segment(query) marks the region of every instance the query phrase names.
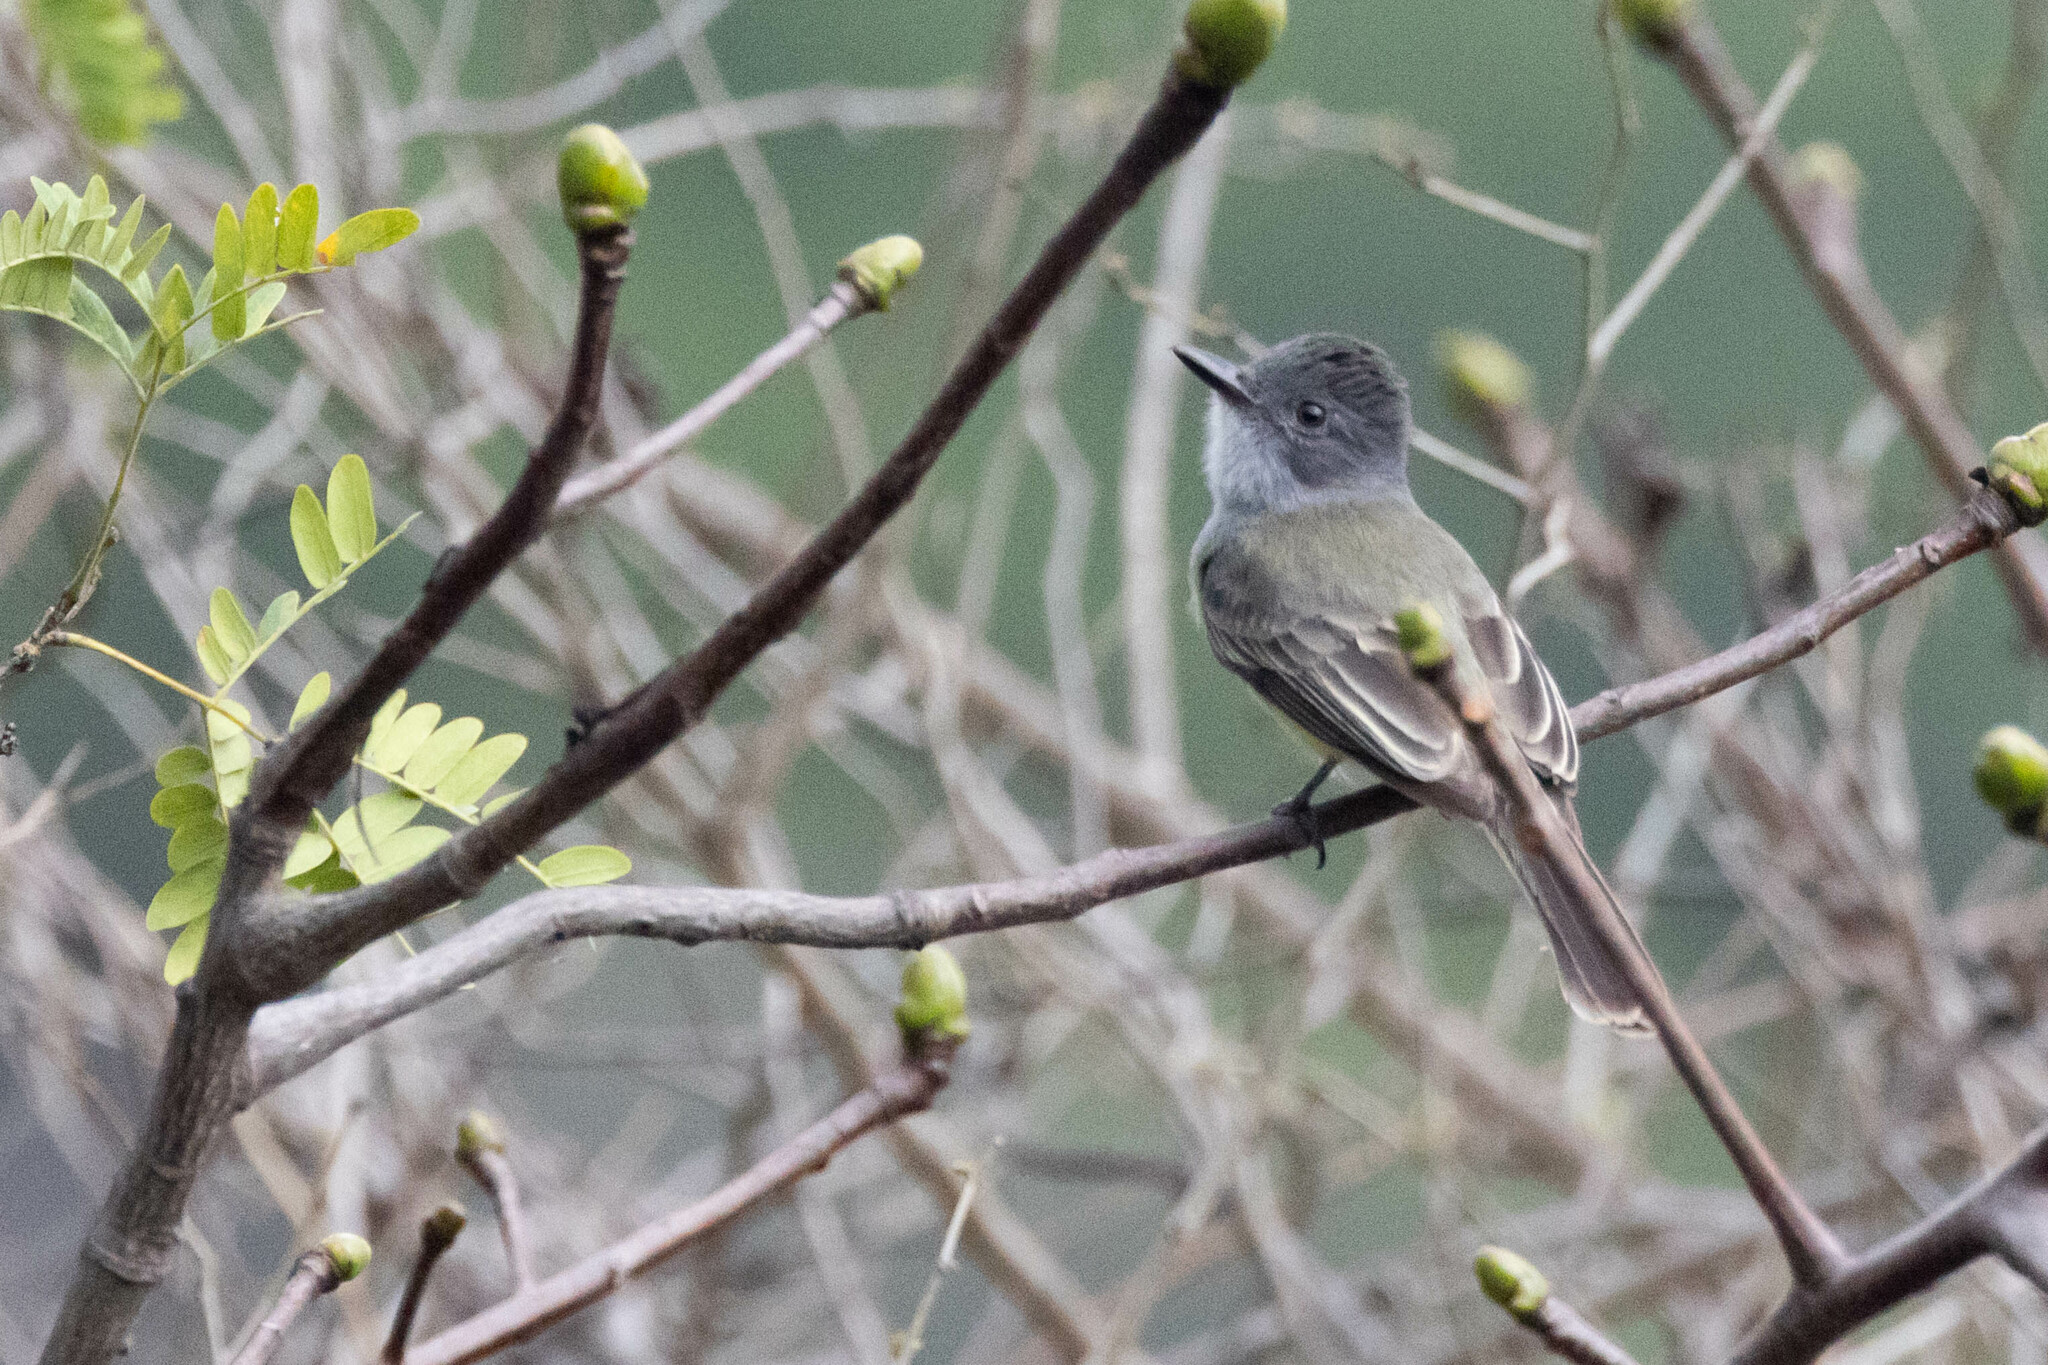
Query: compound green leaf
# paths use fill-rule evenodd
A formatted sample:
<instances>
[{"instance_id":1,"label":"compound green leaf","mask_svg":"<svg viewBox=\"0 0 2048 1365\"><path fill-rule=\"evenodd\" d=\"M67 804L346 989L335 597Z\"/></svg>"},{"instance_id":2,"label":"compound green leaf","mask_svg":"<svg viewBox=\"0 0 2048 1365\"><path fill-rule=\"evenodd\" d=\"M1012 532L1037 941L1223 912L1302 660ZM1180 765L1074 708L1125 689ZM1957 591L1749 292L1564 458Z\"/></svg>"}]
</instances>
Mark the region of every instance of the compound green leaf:
<instances>
[{"instance_id":1,"label":"compound green leaf","mask_svg":"<svg viewBox=\"0 0 2048 1365\"><path fill-rule=\"evenodd\" d=\"M366 465L359 455L349 454L337 462L330 474L326 507L328 523L336 547L345 563L354 564L364 559L376 545L377 538L372 489Z\"/></svg>"},{"instance_id":2,"label":"compound green leaf","mask_svg":"<svg viewBox=\"0 0 2048 1365\"><path fill-rule=\"evenodd\" d=\"M172 877L157 891L147 911L145 926L154 931L183 925L208 912L216 900L225 860L215 859L188 868Z\"/></svg>"},{"instance_id":3,"label":"compound green leaf","mask_svg":"<svg viewBox=\"0 0 2048 1365\"><path fill-rule=\"evenodd\" d=\"M271 182L264 182L257 187L248 200L242 225L243 241L243 265L246 278L257 279L272 273L276 265L278 229L278 199L276 187Z\"/></svg>"},{"instance_id":4,"label":"compound green leaf","mask_svg":"<svg viewBox=\"0 0 2048 1365\"><path fill-rule=\"evenodd\" d=\"M437 785L436 796L451 805L461 807L475 804L519 759L528 745L527 736L505 732L478 744L459 760L454 767Z\"/></svg>"},{"instance_id":5,"label":"compound green leaf","mask_svg":"<svg viewBox=\"0 0 2048 1365\"><path fill-rule=\"evenodd\" d=\"M215 636L234 666L238 667L248 660L255 647L257 635L242 606L231 591L225 587L216 587L209 598L210 620Z\"/></svg>"},{"instance_id":6,"label":"compound green leaf","mask_svg":"<svg viewBox=\"0 0 2048 1365\"><path fill-rule=\"evenodd\" d=\"M167 752L156 762L155 775L160 787L169 788L196 782L211 773L211 766L205 751L195 746L181 746Z\"/></svg>"},{"instance_id":7,"label":"compound green leaf","mask_svg":"<svg viewBox=\"0 0 2048 1365\"><path fill-rule=\"evenodd\" d=\"M550 886L563 887L599 885L614 881L630 873L632 866L630 858L620 850L606 845L580 845L562 850L547 857L538 864L539 871Z\"/></svg>"},{"instance_id":8,"label":"compound green leaf","mask_svg":"<svg viewBox=\"0 0 2048 1365\"><path fill-rule=\"evenodd\" d=\"M382 842L406 827L424 809L420 798L394 789L372 794L333 822L333 840L348 861L355 864L367 852L373 853Z\"/></svg>"},{"instance_id":9,"label":"compound green leaf","mask_svg":"<svg viewBox=\"0 0 2048 1365\"><path fill-rule=\"evenodd\" d=\"M149 810L152 820L160 826L174 830L194 820L212 817L216 808L216 795L210 787L194 782L163 787L152 799ZM175 751L198 754L195 750Z\"/></svg>"},{"instance_id":10,"label":"compound green leaf","mask_svg":"<svg viewBox=\"0 0 2048 1365\"><path fill-rule=\"evenodd\" d=\"M205 861L224 860L228 841L228 829L209 809L203 816L178 826L170 839L166 854L171 872L178 873Z\"/></svg>"},{"instance_id":11,"label":"compound green leaf","mask_svg":"<svg viewBox=\"0 0 2048 1365\"><path fill-rule=\"evenodd\" d=\"M74 275L69 286L70 296L69 313L72 324L109 354L125 370L131 367L133 359L133 348L130 338L117 322L108 306L92 288Z\"/></svg>"},{"instance_id":12,"label":"compound green leaf","mask_svg":"<svg viewBox=\"0 0 2048 1365\"><path fill-rule=\"evenodd\" d=\"M335 856L335 845L326 834L316 829L309 829L302 832L285 862L281 875L287 881L313 871Z\"/></svg>"},{"instance_id":13,"label":"compound green leaf","mask_svg":"<svg viewBox=\"0 0 2048 1365\"><path fill-rule=\"evenodd\" d=\"M331 675L323 671L316 674L305 686L295 704L288 728L296 729L299 724L325 704L331 690Z\"/></svg>"},{"instance_id":14,"label":"compound green leaf","mask_svg":"<svg viewBox=\"0 0 2048 1365\"><path fill-rule=\"evenodd\" d=\"M188 979L196 972L206 942L209 918L203 915L185 926L169 950L163 969L164 978L169 985L176 986Z\"/></svg>"},{"instance_id":15,"label":"compound green leaf","mask_svg":"<svg viewBox=\"0 0 2048 1365\"><path fill-rule=\"evenodd\" d=\"M256 627L255 634L259 643L268 642L290 625L298 614L301 598L296 591L288 590L275 597L266 609Z\"/></svg>"},{"instance_id":16,"label":"compound green leaf","mask_svg":"<svg viewBox=\"0 0 2048 1365\"><path fill-rule=\"evenodd\" d=\"M100 250L100 260L113 273L118 275L124 272L127 254L130 250L139 227L145 202L143 196L137 195L109 240Z\"/></svg>"},{"instance_id":17,"label":"compound green leaf","mask_svg":"<svg viewBox=\"0 0 2048 1365\"><path fill-rule=\"evenodd\" d=\"M243 336L245 319L245 300L241 290L244 278L243 236L241 226L231 205L222 204L216 216L212 276L213 280L211 325L215 340L225 343L238 340Z\"/></svg>"},{"instance_id":18,"label":"compound green leaf","mask_svg":"<svg viewBox=\"0 0 2048 1365\"><path fill-rule=\"evenodd\" d=\"M319 211L318 189L310 184L300 184L288 195L280 212L277 240L277 264L280 271L303 272L312 269Z\"/></svg>"},{"instance_id":19,"label":"compound green leaf","mask_svg":"<svg viewBox=\"0 0 2048 1365\"><path fill-rule=\"evenodd\" d=\"M288 884L298 889L316 894L353 889L361 884L359 879L341 863L338 854L331 854L329 858L315 868L290 879Z\"/></svg>"},{"instance_id":20,"label":"compound green leaf","mask_svg":"<svg viewBox=\"0 0 2048 1365\"><path fill-rule=\"evenodd\" d=\"M451 831L437 826L413 826L401 830L375 845L365 858L355 860L356 873L365 884L374 884L397 875L427 858L451 837Z\"/></svg>"},{"instance_id":21,"label":"compound green leaf","mask_svg":"<svg viewBox=\"0 0 2048 1365\"><path fill-rule=\"evenodd\" d=\"M195 652L204 670L217 686L225 686L233 671L234 662L229 656L212 625L202 627L195 641Z\"/></svg>"},{"instance_id":22,"label":"compound green leaf","mask_svg":"<svg viewBox=\"0 0 2048 1365\"><path fill-rule=\"evenodd\" d=\"M480 719L465 716L441 726L419 747L405 767L403 777L407 784L421 791L431 791L475 745L482 736L484 727Z\"/></svg>"},{"instance_id":23,"label":"compound green leaf","mask_svg":"<svg viewBox=\"0 0 2048 1365\"><path fill-rule=\"evenodd\" d=\"M395 690L374 716L362 750L365 757L380 744L385 734L405 710L407 693L404 688Z\"/></svg>"},{"instance_id":24,"label":"compound green leaf","mask_svg":"<svg viewBox=\"0 0 2048 1365\"><path fill-rule=\"evenodd\" d=\"M408 708L370 745L366 757L371 765L386 772L396 773L403 769L440 724L441 708L437 703L423 702Z\"/></svg>"},{"instance_id":25,"label":"compound green leaf","mask_svg":"<svg viewBox=\"0 0 2048 1365\"><path fill-rule=\"evenodd\" d=\"M295 493L290 513L291 534L301 569L311 586L317 590L325 588L342 573L343 563L332 536L327 517L318 498L308 486L300 485Z\"/></svg>"},{"instance_id":26,"label":"compound green leaf","mask_svg":"<svg viewBox=\"0 0 2048 1365\"><path fill-rule=\"evenodd\" d=\"M214 774L222 809L233 809L247 793L250 769L253 765L253 753L249 733L227 716L208 709L205 717ZM245 721L250 718L247 709L231 699L219 698L215 703Z\"/></svg>"},{"instance_id":27,"label":"compound green leaf","mask_svg":"<svg viewBox=\"0 0 2048 1365\"><path fill-rule=\"evenodd\" d=\"M172 225L166 222L148 237L121 268L122 279L132 281L144 274L168 242L172 234Z\"/></svg>"},{"instance_id":28,"label":"compound green leaf","mask_svg":"<svg viewBox=\"0 0 2048 1365\"><path fill-rule=\"evenodd\" d=\"M247 301L247 321L244 336L251 336L262 329L279 302L286 296L286 286L281 281L271 281L250 291Z\"/></svg>"},{"instance_id":29,"label":"compound green leaf","mask_svg":"<svg viewBox=\"0 0 2048 1365\"><path fill-rule=\"evenodd\" d=\"M350 218L318 245L317 253L322 265L349 266L357 255L384 250L415 232L421 223L417 213L408 208L382 208L367 211Z\"/></svg>"}]
</instances>

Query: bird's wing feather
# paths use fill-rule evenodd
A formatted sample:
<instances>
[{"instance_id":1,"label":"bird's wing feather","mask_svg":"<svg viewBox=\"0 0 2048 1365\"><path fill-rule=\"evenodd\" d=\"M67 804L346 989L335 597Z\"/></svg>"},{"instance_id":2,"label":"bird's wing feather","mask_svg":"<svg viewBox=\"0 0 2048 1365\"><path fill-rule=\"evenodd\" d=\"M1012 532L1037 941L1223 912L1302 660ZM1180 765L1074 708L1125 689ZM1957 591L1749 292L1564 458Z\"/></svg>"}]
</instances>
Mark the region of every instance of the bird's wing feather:
<instances>
[{"instance_id":1,"label":"bird's wing feather","mask_svg":"<svg viewBox=\"0 0 2048 1365\"><path fill-rule=\"evenodd\" d=\"M1322 743L1409 782L1432 785L1452 775L1462 759L1461 735L1451 715L1427 685L1414 676L1384 628L1364 623L1294 617L1268 622L1269 630L1244 630L1210 612L1207 629L1217 658L1245 679L1276 708Z\"/></svg>"},{"instance_id":2,"label":"bird's wing feather","mask_svg":"<svg viewBox=\"0 0 2048 1365\"><path fill-rule=\"evenodd\" d=\"M1576 781L1580 753L1568 708L1551 673L1536 654L1518 623L1507 617L1490 594L1484 602L1469 603L1461 616L1475 657L1487 681L1497 713L1533 768L1543 777L1566 787Z\"/></svg>"}]
</instances>

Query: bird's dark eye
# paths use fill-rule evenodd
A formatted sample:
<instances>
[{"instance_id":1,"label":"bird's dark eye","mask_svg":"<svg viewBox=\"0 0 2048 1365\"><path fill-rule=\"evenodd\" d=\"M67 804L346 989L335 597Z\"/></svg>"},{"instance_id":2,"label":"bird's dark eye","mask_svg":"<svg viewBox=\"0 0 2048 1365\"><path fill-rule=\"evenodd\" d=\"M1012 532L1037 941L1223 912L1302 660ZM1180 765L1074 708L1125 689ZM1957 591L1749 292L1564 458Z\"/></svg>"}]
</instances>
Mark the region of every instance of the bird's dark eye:
<instances>
[{"instance_id":1,"label":"bird's dark eye","mask_svg":"<svg viewBox=\"0 0 2048 1365\"><path fill-rule=\"evenodd\" d=\"M1313 428L1322 425L1326 418L1326 412L1322 405L1311 401L1302 403L1297 411L1297 418L1303 426Z\"/></svg>"}]
</instances>

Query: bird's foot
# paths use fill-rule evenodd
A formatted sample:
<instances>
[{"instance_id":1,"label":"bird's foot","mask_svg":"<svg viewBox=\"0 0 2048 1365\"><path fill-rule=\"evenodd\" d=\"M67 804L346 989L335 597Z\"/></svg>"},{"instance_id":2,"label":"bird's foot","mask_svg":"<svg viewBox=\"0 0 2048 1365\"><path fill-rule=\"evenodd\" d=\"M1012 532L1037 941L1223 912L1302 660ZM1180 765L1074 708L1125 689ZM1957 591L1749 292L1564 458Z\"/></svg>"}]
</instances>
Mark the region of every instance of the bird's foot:
<instances>
[{"instance_id":1,"label":"bird's foot","mask_svg":"<svg viewBox=\"0 0 2048 1365\"><path fill-rule=\"evenodd\" d=\"M1324 762L1307 784L1291 798L1273 808L1272 816L1289 819L1300 829L1308 846L1313 848L1317 855L1316 870L1320 870L1327 864L1327 853L1319 817L1311 803L1314 793L1326 781L1337 765L1337 761L1333 759Z\"/></svg>"}]
</instances>

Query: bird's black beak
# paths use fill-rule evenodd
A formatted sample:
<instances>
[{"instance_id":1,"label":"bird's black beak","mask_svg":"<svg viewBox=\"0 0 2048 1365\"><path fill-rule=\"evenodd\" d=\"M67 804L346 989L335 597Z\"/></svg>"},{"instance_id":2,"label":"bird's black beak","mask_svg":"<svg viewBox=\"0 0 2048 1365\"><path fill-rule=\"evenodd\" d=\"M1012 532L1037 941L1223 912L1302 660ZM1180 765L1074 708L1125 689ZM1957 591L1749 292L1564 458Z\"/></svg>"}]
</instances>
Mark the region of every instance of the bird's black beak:
<instances>
[{"instance_id":1,"label":"bird's black beak","mask_svg":"<svg viewBox=\"0 0 2048 1365\"><path fill-rule=\"evenodd\" d=\"M1183 345L1173 347L1174 353L1202 382L1228 402L1236 406L1247 407L1253 405L1253 399L1243 384L1239 368L1230 362L1198 348Z\"/></svg>"}]
</instances>

